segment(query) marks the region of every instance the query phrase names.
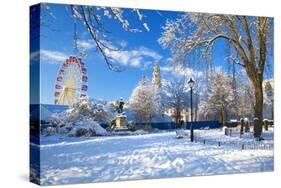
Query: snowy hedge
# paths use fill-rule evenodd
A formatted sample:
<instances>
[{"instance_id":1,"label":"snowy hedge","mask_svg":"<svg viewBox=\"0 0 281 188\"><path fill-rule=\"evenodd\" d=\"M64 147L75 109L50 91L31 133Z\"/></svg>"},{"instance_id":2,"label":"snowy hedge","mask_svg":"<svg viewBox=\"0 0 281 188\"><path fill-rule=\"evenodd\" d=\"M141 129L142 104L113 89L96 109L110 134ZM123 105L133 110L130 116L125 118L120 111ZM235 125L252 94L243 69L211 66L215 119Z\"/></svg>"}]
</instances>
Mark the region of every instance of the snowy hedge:
<instances>
[{"instance_id":1,"label":"snowy hedge","mask_svg":"<svg viewBox=\"0 0 281 188\"><path fill-rule=\"evenodd\" d=\"M61 134L65 134L69 136L79 137L80 136L90 136L103 135L107 135L107 131L103 128L102 128L98 122L106 123L112 121L112 116L104 110L105 108L104 104L95 101L86 97L82 98L70 108L60 113L56 113L52 115L51 123L54 127L49 127L44 130L43 134L47 135Z\"/></svg>"}]
</instances>

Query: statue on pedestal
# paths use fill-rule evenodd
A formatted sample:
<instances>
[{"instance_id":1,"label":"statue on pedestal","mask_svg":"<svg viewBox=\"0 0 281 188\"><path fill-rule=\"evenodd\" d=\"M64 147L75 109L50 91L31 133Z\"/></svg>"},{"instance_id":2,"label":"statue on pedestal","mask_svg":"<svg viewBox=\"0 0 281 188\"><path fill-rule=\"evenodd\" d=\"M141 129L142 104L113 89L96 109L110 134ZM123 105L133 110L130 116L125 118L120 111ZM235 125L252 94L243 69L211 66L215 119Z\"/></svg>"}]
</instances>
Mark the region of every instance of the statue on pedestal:
<instances>
[{"instance_id":1,"label":"statue on pedestal","mask_svg":"<svg viewBox=\"0 0 281 188\"><path fill-rule=\"evenodd\" d=\"M128 123L126 117L126 116L123 109L124 109L124 105L125 103L122 98L122 96L118 102L117 100L116 109L117 112L115 121L116 127L117 128L127 128Z\"/></svg>"},{"instance_id":2,"label":"statue on pedestal","mask_svg":"<svg viewBox=\"0 0 281 188\"><path fill-rule=\"evenodd\" d=\"M117 113L121 114L122 112L123 114L123 109L125 102L124 104L123 100L121 96L120 101L116 102L118 103L117 108Z\"/></svg>"}]
</instances>

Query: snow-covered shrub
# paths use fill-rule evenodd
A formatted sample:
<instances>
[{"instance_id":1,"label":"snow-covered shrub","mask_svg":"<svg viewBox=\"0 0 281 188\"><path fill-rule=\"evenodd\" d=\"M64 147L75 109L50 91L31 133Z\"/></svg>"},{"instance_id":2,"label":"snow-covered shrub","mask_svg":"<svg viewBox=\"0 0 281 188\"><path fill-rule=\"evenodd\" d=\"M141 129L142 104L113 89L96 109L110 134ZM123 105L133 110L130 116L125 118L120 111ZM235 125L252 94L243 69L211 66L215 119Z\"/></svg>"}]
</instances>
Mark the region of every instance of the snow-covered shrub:
<instances>
[{"instance_id":1,"label":"snow-covered shrub","mask_svg":"<svg viewBox=\"0 0 281 188\"><path fill-rule=\"evenodd\" d=\"M57 130L58 135L59 134L63 134L61 135L66 134L70 131L68 130L72 130L71 129L67 129L66 127L61 127L60 129L60 126Z\"/></svg>"},{"instance_id":2,"label":"snow-covered shrub","mask_svg":"<svg viewBox=\"0 0 281 188\"><path fill-rule=\"evenodd\" d=\"M73 128L68 134L68 136L78 137L85 136L90 136L92 135L91 130L86 128L87 127L73 127Z\"/></svg>"},{"instance_id":3,"label":"snow-covered shrub","mask_svg":"<svg viewBox=\"0 0 281 188\"><path fill-rule=\"evenodd\" d=\"M108 134L106 130L99 125L99 124L94 121L88 120L90 121L80 122L74 126L72 128L68 133L68 136L80 137L81 136L103 136Z\"/></svg>"},{"instance_id":4,"label":"snow-covered shrub","mask_svg":"<svg viewBox=\"0 0 281 188\"><path fill-rule=\"evenodd\" d=\"M57 126L58 133L63 134L70 136L87 136L102 135L106 135L107 131L98 124L100 123L106 123L111 122L112 118L111 114L110 114L104 110L105 105L103 103L99 103L87 97L83 97L76 103L70 108L60 113L53 114L51 122L52 124Z\"/></svg>"},{"instance_id":5,"label":"snow-covered shrub","mask_svg":"<svg viewBox=\"0 0 281 188\"><path fill-rule=\"evenodd\" d=\"M129 131L136 131L137 129L136 124L133 122L129 122L129 124L127 126Z\"/></svg>"},{"instance_id":6,"label":"snow-covered shrub","mask_svg":"<svg viewBox=\"0 0 281 188\"><path fill-rule=\"evenodd\" d=\"M55 135L57 133L57 129L53 127L47 127L43 132L44 135L48 136Z\"/></svg>"}]
</instances>

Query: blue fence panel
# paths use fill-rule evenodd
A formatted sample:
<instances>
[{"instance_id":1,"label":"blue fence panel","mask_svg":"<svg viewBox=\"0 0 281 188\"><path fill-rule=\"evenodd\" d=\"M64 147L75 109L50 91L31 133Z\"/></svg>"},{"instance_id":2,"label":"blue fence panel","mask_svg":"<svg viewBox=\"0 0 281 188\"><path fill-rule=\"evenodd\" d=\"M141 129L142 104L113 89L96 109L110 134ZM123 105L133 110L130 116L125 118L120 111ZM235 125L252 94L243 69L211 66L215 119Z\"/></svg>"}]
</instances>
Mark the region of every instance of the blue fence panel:
<instances>
[{"instance_id":1,"label":"blue fence panel","mask_svg":"<svg viewBox=\"0 0 281 188\"><path fill-rule=\"evenodd\" d=\"M195 121L197 122L192 122L193 129L201 129L208 128L212 129L219 128L221 127L219 121ZM186 122L186 129L190 129L191 122L190 124L190 122Z\"/></svg>"},{"instance_id":2,"label":"blue fence panel","mask_svg":"<svg viewBox=\"0 0 281 188\"><path fill-rule=\"evenodd\" d=\"M153 129L165 130L174 129L176 128L176 124L173 122L156 122L158 123L152 122L154 123L149 123L149 126ZM146 124L144 123L136 123L136 127L139 129L141 129L145 128Z\"/></svg>"},{"instance_id":3,"label":"blue fence panel","mask_svg":"<svg viewBox=\"0 0 281 188\"><path fill-rule=\"evenodd\" d=\"M172 122L162 122L164 123L160 122L162 123L151 123L151 127L155 129L164 130L174 129L176 128L176 124Z\"/></svg>"},{"instance_id":4,"label":"blue fence panel","mask_svg":"<svg viewBox=\"0 0 281 188\"><path fill-rule=\"evenodd\" d=\"M197 121L192 123L193 127L193 129L202 129L207 128L212 129L219 128L221 127L219 121ZM176 129L176 124L173 122L160 122L155 123L151 123L149 125L153 128L151 129L167 130L172 129ZM190 122L186 122L183 126L183 128L188 129L190 129ZM144 128L145 126L145 124L143 123L138 123L135 125L139 128Z\"/></svg>"}]
</instances>

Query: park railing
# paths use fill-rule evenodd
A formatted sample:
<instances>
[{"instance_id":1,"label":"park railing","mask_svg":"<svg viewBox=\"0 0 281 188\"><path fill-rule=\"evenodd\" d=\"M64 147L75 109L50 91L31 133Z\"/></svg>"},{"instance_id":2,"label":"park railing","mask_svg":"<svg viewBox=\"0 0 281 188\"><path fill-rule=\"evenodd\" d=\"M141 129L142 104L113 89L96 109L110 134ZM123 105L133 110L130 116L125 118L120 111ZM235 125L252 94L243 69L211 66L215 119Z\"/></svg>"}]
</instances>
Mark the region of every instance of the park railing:
<instances>
[{"instance_id":1,"label":"park railing","mask_svg":"<svg viewBox=\"0 0 281 188\"><path fill-rule=\"evenodd\" d=\"M252 150L273 150L274 148L274 144L272 143L262 144L264 143L246 143L248 142L240 143L242 142L237 143L229 141L222 141L214 140L206 138L202 138L195 136L194 138L194 142L211 145L215 145L219 147L223 147L225 146L232 149Z\"/></svg>"},{"instance_id":2,"label":"park railing","mask_svg":"<svg viewBox=\"0 0 281 188\"><path fill-rule=\"evenodd\" d=\"M233 149L252 150L273 150L274 148L274 144L272 143L264 143L261 141L248 140L244 141L240 140L229 140L225 138L216 139L214 138L209 138L204 136L204 133L195 133L194 136L194 142L197 143L206 144L221 147L225 147Z\"/></svg>"}]
</instances>

